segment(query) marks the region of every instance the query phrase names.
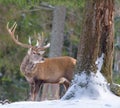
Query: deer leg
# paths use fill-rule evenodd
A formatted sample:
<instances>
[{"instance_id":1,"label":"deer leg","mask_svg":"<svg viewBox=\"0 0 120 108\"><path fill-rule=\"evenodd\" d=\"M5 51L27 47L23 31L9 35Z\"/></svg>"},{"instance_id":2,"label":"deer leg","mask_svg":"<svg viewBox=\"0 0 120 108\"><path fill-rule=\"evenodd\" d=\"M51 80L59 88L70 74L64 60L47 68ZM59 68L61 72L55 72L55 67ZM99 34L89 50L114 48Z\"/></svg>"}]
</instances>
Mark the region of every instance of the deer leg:
<instances>
[{"instance_id":1,"label":"deer leg","mask_svg":"<svg viewBox=\"0 0 120 108\"><path fill-rule=\"evenodd\" d=\"M30 99L28 100L34 101L34 95L35 83L33 82L31 83L30 84Z\"/></svg>"},{"instance_id":2,"label":"deer leg","mask_svg":"<svg viewBox=\"0 0 120 108\"><path fill-rule=\"evenodd\" d=\"M36 95L39 95L39 91L43 82L40 80L35 80L35 84L34 95L34 100L37 101L38 100L38 96Z\"/></svg>"},{"instance_id":3,"label":"deer leg","mask_svg":"<svg viewBox=\"0 0 120 108\"><path fill-rule=\"evenodd\" d=\"M69 89L70 83L65 77L62 77L61 79L60 77L59 84L64 84L65 91L67 91L68 87Z\"/></svg>"},{"instance_id":4,"label":"deer leg","mask_svg":"<svg viewBox=\"0 0 120 108\"><path fill-rule=\"evenodd\" d=\"M35 80L34 82L30 84L31 88L31 99L29 100L35 101L37 96L39 92L40 87L42 83L43 82L39 80Z\"/></svg>"}]
</instances>

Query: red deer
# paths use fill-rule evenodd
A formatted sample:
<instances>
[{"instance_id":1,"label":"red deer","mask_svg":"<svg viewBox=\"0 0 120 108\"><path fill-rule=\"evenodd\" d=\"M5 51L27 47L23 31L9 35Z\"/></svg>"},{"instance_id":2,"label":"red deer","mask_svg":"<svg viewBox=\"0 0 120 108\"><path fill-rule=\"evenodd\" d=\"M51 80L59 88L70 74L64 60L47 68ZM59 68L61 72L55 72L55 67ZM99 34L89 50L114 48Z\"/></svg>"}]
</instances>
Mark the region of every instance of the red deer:
<instances>
[{"instance_id":1,"label":"red deer","mask_svg":"<svg viewBox=\"0 0 120 108\"><path fill-rule=\"evenodd\" d=\"M73 58L68 56L59 57L51 58L44 58L43 55L45 51L44 50L49 47L50 44L48 43L47 45L43 46L43 40L42 38L38 38L38 41L36 46L32 46L31 44L24 44L19 41L18 38L16 38L14 34L17 26L17 25L15 22L11 28L8 27L9 26L9 22L7 25L7 28L7 29L12 39L16 44L21 46L25 48L29 48L27 53L22 62L20 67L21 73L22 71L26 79L30 85L31 89L31 100L35 100L40 88L41 84L46 83L56 83L63 84L66 88L66 90L69 86L73 76L74 72L74 68L76 63L76 59Z\"/></svg>"}]
</instances>

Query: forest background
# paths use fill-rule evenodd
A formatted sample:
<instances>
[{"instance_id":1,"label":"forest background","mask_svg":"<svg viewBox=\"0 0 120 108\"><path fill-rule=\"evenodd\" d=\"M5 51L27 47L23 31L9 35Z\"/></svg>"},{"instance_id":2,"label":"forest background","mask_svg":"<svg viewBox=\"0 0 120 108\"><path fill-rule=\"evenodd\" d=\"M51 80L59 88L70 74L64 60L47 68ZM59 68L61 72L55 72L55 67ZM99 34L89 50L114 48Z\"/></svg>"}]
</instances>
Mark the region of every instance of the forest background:
<instances>
[{"instance_id":1,"label":"forest background","mask_svg":"<svg viewBox=\"0 0 120 108\"><path fill-rule=\"evenodd\" d=\"M81 33L82 27L81 29L85 0L0 0L0 100L9 99L12 101L26 100L26 96L28 96L29 92L29 86L23 75L21 73L19 68L23 58L25 55L27 51L27 49L19 47L13 42L8 33L6 27L8 21L12 25L14 21L16 21L18 25L16 32L16 34L19 34L19 40L24 43L28 43L28 38L29 36L33 37L33 41L32 44L35 44L34 37L35 33L39 33L43 32L45 36L46 40L44 41L49 42L52 28L53 12L55 6L65 6L67 11L66 12L65 26L64 33L64 39L63 54L61 55L67 55L76 58L77 54L77 47L79 42L79 38ZM114 21L115 29L115 35L114 52L115 52L114 56L113 75L113 79L115 82L120 84L120 0L115 0L115 17ZM49 50L45 53L45 57L48 57Z\"/></svg>"}]
</instances>

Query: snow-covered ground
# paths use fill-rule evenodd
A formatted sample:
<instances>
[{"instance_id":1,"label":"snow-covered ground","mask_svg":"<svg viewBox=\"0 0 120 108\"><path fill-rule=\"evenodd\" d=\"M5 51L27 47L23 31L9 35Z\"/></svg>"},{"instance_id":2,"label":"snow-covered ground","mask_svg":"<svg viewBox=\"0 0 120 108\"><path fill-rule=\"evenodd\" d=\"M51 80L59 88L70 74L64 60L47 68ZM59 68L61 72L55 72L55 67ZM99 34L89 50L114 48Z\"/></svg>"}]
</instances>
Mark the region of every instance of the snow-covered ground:
<instances>
[{"instance_id":1,"label":"snow-covered ground","mask_svg":"<svg viewBox=\"0 0 120 108\"><path fill-rule=\"evenodd\" d=\"M35 102L16 102L9 104L4 105L0 105L0 108L120 108L120 98L114 96L112 97L113 96L109 97L108 95L108 98L102 99L96 99L98 100L94 99L96 100L92 99L88 99L72 100L65 101L57 100L51 101Z\"/></svg>"},{"instance_id":2,"label":"snow-covered ground","mask_svg":"<svg viewBox=\"0 0 120 108\"><path fill-rule=\"evenodd\" d=\"M98 70L96 74L95 75L92 71L91 73L88 77L85 72L83 72L79 75L76 75L72 85L67 92L63 97L61 100L46 101L38 102L32 102L28 101L20 102L15 102L10 104L0 105L0 108L120 108L120 97L117 96L112 93L109 89L109 85L106 80L102 75L100 72L103 61L103 54L100 59L99 57L96 62L96 63L98 66ZM68 98L71 100L64 100ZM72 98L69 98L69 96L72 96Z\"/></svg>"}]
</instances>

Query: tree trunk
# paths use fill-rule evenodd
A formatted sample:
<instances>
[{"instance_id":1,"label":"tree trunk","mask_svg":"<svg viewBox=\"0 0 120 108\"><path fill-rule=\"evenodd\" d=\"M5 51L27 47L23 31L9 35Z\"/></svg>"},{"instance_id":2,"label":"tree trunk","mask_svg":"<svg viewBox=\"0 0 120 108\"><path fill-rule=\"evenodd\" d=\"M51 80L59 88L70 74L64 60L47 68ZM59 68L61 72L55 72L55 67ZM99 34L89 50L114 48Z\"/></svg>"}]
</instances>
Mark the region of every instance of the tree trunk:
<instances>
[{"instance_id":1,"label":"tree trunk","mask_svg":"<svg viewBox=\"0 0 120 108\"><path fill-rule=\"evenodd\" d=\"M79 72L84 70L88 72L96 72L96 69L95 62L98 56L99 57L103 52L104 54L104 62L103 66L102 71L101 71L106 78L108 82L111 82L112 80L111 78L113 58L113 14L114 10L113 7L114 5L113 0L101 0L97 1L93 0L94 1L90 0L87 5L86 8L86 12L85 12L87 17L85 17L84 23L84 27L83 33L80 40L80 44L81 44L79 48L78 57L78 62L77 69Z\"/></svg>"},{"instance_id":2,"label":"tree trunk","mask_svg":"<svg viewBox=\"0 0 120 108\"><path fill-rule=\"evenodd\" d=\"M50 48L50 52L49 57L54 57L61 56L62 52L63 43L64 35L64 27L65 21L66 11L65 7L61 6L57 6L59 7L56 7L54 11L53 16L54 20L53 18L53 24L51 36L51 43L50 41L51 45Z\"/></svg>"},{"instance_id":3,"label":"tree trunk","mask_svg":"<svg viewBox=\"0 0 120 108\"><path fill-rule=\"evenodd\" d=\"M107 80L108 82L112 84L112 72L113 54L113 48L114 30L113 28L114 24L113 20L114 14L114 0L100 0L98 1L94 0L90 0L87 5L86 12L86 16L84 22L84 30L82 35L81 38L78 56L77 72L80 72L84 70L88 72L96 72L96 69L95 62L97 58L98 57L100 57L103 53L104 55L104 59L102 67L101 72Z\"/></svg>"},{"instance_id":4,"label":"tree trunk","mask_svg":"<svg viewBox=\"0 0 120 108\"><path fill-rule=\"evenodd\" d=\"M116 46L114 60L115 58L114 62L115 60L114 65L114 70L115 74L119 76L120 74L120 46L119 48L120 44L120 36L117 36L116 41Z\"/></svg>"},{"instance_id":5,"label":"tree trunk","mask_svg":"<svg viewBox=\"0 0 120 108\"><path fill-rule=\"evenodd\" d=\"M77 62L76 71L77 75L79 76L83 75L85 77L85 81L81 81L78 76L77 78L74 78L73 85L71 86L72 90L71 88L67 94L62 98L65 99L70 99L75 96L77 90L74 90L75 87L76 88L82 89L83 87L88 88L88 87L91 82L89 82L91 77L91 73L96 73L94 74L95 76L98 71L97 67L98 68L99 68L96 63L97 59L97 58L102 57L103 54L104 56L103 63L101 69L99 70L107 80L108 84L109 82L110 84L111 89L115 94L120 95L120 87L117 85L112 83L112 72L113 54L113 37L114 39L113 32L113 24L114 24L113 20L114 14L113 16L114 10L114 0L87 0L86 5L85 12L85 16L83 22L83 29L82 34L80 38L80 44L78 48ZM74 84L75 81L75 84L77 80L78 85ZM93 89L95 91L93 86L92 90ZM98 95L98 90L97 93ZM117 87L117 91L116 89Z\"/></svg>"},{"instance_id":6,"label":"tree trunk","mask_svg":"<svg viewBox=\"0 0 120 108\"><path fill-rule=\"evenodd\" d=\"M83 21L83 29L82 34L80 38L80 44L78 48L77 62L76 71L76 72L80 72L78 73L85 71L86 71L88 75L90 72L94 72L96 73L97 68L95 64L95 62L98 56L99 48L100 33L98 32L100 31L99 28L99 13L97 13L96 5L98 5L94 2L96 1L90 0L88 2L87 0L85 11L85 17ZM94 9L95 9L96 9L95 11Z\"/></svg>"},{"instance_id":7,"label":"tree trunk","mask_svg":"<svg viewBox=\"0 0 120 108\"><path fill-rule=\"evenodd\" d=\"M113 1L115 0L107 0L105 1L104 2L102 8L99 10L102 12L101 17L101 21L100 25L101 29L100 35L101 33L100 46L100 53L98 54L104 53L104 61L101 72L102 72L102 73L106 78L109 83L112 83L112 71L113 55L113 44L114 36L113 32L114 34L114 28L113 30L114 24L114 19L113 21L114 15L114 5Z\"/></svg>"},{"instance_id":8,"label":"tree trunk","mask_svg":"<svg viewBox=\"0 0 120 108\"><path fill-rule=\"evenodd\" d=\"M51 36L51 40L50 44L51 42L49 57L57 57L62 55L63 40L64 38L63 39L64 35L64 25L65 21L66 11L65 7L59 6L57 6L54 11L53 16L53 24ZM59 99L60 90L59 89L59 84L45 84L43 87L43 91L41 99L42 100L50 99L51 100L55 99Z\"/></svg>"}]
</instances>

